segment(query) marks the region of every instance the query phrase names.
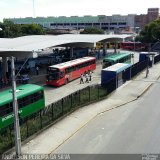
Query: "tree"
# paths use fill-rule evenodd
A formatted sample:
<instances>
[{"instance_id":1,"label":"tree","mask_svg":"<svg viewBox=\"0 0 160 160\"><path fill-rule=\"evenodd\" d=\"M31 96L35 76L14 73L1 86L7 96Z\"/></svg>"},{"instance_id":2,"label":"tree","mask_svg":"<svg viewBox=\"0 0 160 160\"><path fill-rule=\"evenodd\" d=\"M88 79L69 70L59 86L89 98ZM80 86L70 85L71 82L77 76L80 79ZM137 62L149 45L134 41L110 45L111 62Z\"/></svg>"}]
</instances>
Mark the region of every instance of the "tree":
<instances>
[{"instance_id":1,"label":"tree","mask_svg":"<svg viewBox=\"0 0 160 160\"><path fill-rule=\"evenodd\" d=\"M27 35L40 35L45 34L45 32L41 26L36 24L24 24L26 25L14 24L13 22L6 20L5 19L3 23L0 23L0 38L11 38Z\"/></svg>"},{"instance_id":2,"label":"tree","mask_svg":"<svg viewBox=\"0 0 160 160\"><path fill-rule=\"evenodd\" d=\"M0 38L3 38L4 36L4 28L5 28L4 24L0 22Z\"/></svg>"},{"instance_id":3,"label":"tree","mask_svg":"<svg viewBox=\"0 0 160 160\"><path fill-rule=\"evenodd\" d=\"M4 35L3 33L4 37L10 38L12 38L16 37L21 36L21 26L17 24L14 24L13 22L5 20L3 24L4 26L3 31Z\"/></svg>"},{"instance_id":4,"label":"tree","mask_svg":"<svg viewBox=\"0 0 160 160\"><path fill-rule=\"evenodd\" d=\"M145 28L140 32L139 36L136 37L136 41L139 41L145 43L154 43L158 41L159 39L160 41L160 19L156 20L152 22L145 26Z\"/></svg>"},{"instance_id":5,"label":"tree","mask_svg":"<svg viewBox=\"0 0 160 160\"><path fill-rule=\"evenodd\" d=\"M89 28L85 28L84 31L80 32L80 34L104 34L104 31L101 29L94 27L87 27Z\"/></svg>"},{"instance_id":6,"label":"tree","mask_svg":"<svg viewBox=\"0 0 160 160\"><path fill-rule=\"evenodd\" d=\"M26 25L22 25L21 30L22 30L22 34L25 35L40 35L45 34L45 32L42 28L42 27L36 24L24 24Z\"/></svg>"},{"instance_id":7,"label":"tree","mask_svg":"<svg viewBox=\"0 0 160 160\"><path fill-rule=\"evenodd\" d=\"M156 40L160 41L160 25L158 25L153 28L155 29L151 29L153 30L150 32L152 32L152 36L154 40Z\"/></svg>"}]
</instances>

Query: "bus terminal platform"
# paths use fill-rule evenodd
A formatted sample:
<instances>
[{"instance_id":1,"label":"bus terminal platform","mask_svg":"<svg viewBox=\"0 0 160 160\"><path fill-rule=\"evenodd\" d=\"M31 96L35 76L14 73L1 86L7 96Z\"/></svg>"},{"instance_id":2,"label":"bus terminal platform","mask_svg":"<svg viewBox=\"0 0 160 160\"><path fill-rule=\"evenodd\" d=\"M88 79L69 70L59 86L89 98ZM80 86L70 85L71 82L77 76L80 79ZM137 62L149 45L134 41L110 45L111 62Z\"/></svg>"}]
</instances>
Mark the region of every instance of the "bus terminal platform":
<instances>
[{"instance_id":1,"label":"bus terminal platform","mask_svg":"<svg viewBox=\"0 0 160 160\"><path fill-rule=\"evenodd\" d=\"M147 78L146 77L146 69L142 72L132 80L129 81L120 87L108 97L105 99L96 103L94 103L79 109L56 123L47 129L42 131L37 134L36 134L27 142L23 142L22 145L22 154L48 154L55 153L54 151L61 145L70 138L81 129L90 121L96 117L98 115L113 109L115 109L133 101L134 101L141 97L154 83L158 82L160 75L160 65L159 63L150 68L149 70L149 74ZM10 149L9 153L13 153L15 151Z\"/></svg>"}]
</instances>

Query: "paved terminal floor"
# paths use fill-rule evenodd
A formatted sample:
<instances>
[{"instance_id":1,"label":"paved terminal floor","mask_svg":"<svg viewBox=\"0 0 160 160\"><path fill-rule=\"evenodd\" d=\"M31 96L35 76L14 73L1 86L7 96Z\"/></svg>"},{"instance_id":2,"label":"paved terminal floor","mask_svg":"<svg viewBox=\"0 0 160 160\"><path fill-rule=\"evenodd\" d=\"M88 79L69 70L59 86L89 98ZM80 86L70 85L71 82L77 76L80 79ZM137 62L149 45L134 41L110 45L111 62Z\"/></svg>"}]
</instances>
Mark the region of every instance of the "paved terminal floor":
<instances>
[{"instance_id":1,"label":"paved terminal floor","mask_svg":"<svg viewBox=\"0 0 160 160\"><path fill-rule=\"evenodd\" d=\"M57 87L47 86L45 85L46 75L46 69L40 69L39 71L39 75L33 75L35 74L30 75L30 79L29 83L37 84L40 85L44 86L45 94L45 104L46 106L68 95L80 89L84 88L89 85L94 84L100 83L101 74L102 64L102 59L97 61L97 67L93 74L92 75L92 81L89 83L81 84L80 86L80 79L77 79L71 82L70 82L66 85L60 86L62 87ZM139 53L135 52L127 51L121 51L124 52L134 53L134 63L138 62L139 58ZM12 87L6 87L0 90L1 91L5 90ZM131 60L133 64L133 59L131 59ZM17 85L19 85L18 83Z\"/></svg>"}]
</instances>

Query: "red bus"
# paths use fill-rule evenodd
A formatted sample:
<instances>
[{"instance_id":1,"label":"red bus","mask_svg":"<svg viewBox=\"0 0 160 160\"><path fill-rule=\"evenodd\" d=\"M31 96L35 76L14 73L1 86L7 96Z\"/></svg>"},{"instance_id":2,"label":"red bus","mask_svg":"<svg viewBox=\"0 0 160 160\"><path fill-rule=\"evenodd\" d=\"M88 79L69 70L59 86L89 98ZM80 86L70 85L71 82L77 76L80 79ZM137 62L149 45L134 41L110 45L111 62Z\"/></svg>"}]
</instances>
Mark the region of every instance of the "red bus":
<instances>
[{"instance_id":1,"label":"red bus","mask_svg":"<svg viewBox=\"0 0 160 160\"><path fill-rule=\"evenodd\" d=\"M126 50L130 50L135 51L133 50L138 51L146 51L147 49L147 45L140 42L122 42L120 48Z\"/></svg>"},{"instance_id":2,"label":"red bus","mask_svg":"<svg viewBox=\"0 0 160 160\"><path fill-rule=\"evenodd\" d=\"M96 58L94 57L85 57L81 58L73 60L64 63L56 64L58 65L53 65L48 67L48 73L46 83L47 85L60 86L64 84L67 84L68 82L80 77L80 76L86 72L95 70L96 68Z\"/></svg>"}]
</instances>

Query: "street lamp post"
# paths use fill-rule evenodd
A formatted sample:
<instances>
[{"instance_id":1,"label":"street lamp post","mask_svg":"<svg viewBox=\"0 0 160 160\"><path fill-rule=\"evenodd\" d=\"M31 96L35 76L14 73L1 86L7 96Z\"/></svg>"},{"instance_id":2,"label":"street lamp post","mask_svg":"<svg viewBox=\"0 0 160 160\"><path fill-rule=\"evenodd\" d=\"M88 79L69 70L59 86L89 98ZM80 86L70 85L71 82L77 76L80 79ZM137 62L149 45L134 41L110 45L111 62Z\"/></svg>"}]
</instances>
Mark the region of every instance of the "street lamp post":
<instances>
[{"instance_id":1,"label":"street lamp post","mask_svg":"<svg viewBox=\"0 0 160 160\"><path fill-rule=\"evenodd\" d=\"M146 79L148 77L149 71L149 63L150 57L150 53L151 47L150 49L150 45L149 43L148 54L146 56L147 60L147 64L146 73Z\"/></svg>"},{"instance_id":2,"label":"street lamp post","mask_svg":"<svg viewBox=\"0 0 160 160\"><path fill-rule=\"evenodd\" d=\"M131 57L134 65L134 54L132 52Z\"/></svg>"},{"instance_id":3,"label":"street lamp post","mask_svg":"<svg viewBox=\"0 0 160 160\"><path fill-rule=\"evenodd\" d=\"M135 48L135 36L133 36L134 47L134 51L132 55L133 60L133 64L134 64L134 60Z\"/></svg>"},{"instance_id":4,"label":"street lamp post","mask_svg":"<svg viewBox=\"0 0 160 160\"><path fill-rule=\"evenodd\" d=\"M33 18L35 18L35 0L33 0Z\"/></svg>"},{"instance_id":5,"label":"street lamp post","mask_svg":"<svg viewBox=\"0 0 160 160\"><path fill-rule=\"evenodd\" d=\"M20 133L19 120L18 111L18 107L16 93L16 83L15 76L16 78L15 74L14 59L14 57L11 57L11 65L12 73L11 71L12 75L12 90L13 100L13 104L14 120L14 127L15 141L16 155L18 158L21 154L21 138Z\"/></svg>"},{"instance_id":6,"label":"street lamp post","mask_svg":"<svg viewBox=\"0 0 160 160\"><path fill-rule=\"evenodd\" d=\"M146 54L147 59L147 63L146 74L146 79L148 77L149 71L149 66L150 56L152 56L152 66L154 63L154 59L155 53L151 53L149 52L147 56Z\"/></svg>"},{"instance_id":7,"label":"street lamp post","mask_svg":"<svg viewBox=\"0 0 160 160\"><path fill-rule=\"evenodd\" d=\"M133 44L134 49L133 47L133 53L131 55L132 61L133 59L133 65L134 63L134 55L136 50L135 47L136 49L135 42L135 36L132 37L132 38L134 45Z\"/></svg>"},{"instance_id":8,"label":"street lamp post","mask_svg":"<svg viewBox=\"0 0 160 160\"><path fill-rule=\"evenodd\" d=\"M146 75L146 79L148 77L149 71L149 55L145 56L147 57L147 62Z\"/></svg>"}]
</instances>

